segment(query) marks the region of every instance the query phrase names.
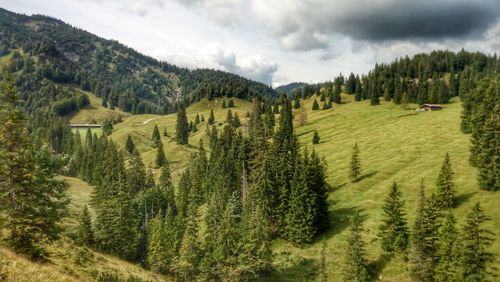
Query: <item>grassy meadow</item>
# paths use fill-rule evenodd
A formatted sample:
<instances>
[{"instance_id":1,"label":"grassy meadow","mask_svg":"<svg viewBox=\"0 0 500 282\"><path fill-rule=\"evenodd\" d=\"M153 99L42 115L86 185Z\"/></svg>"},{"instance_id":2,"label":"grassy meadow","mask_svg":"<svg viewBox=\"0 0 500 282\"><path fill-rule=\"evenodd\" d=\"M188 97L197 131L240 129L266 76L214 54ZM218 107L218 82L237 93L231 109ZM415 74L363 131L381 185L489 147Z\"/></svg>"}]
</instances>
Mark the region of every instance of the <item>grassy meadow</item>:
<instances>
[{"instance_id":1,"label":"grassy meadow","mask_svg":"<svg viewBox=\"0 0 500 282\"><path fill-rule=\"evenodd\" d=\"M459 204L453 211L460 225L464 223L465 217L475 202L479 201L487 214L494 218L486 226L495 232L496 240L490 249L498 258L500 253L500 231L495 227L500 226L500 208L497 204L500 200L499 193L478 190L476 175L477 171L468 163L470 140L460 130L461 103L456 98L441 111L427 112L405 110L391 102L383 102L378 106L370 106L368 101L354 102L352 96L343 94L343 103L328 110L311 111L313 99L302 101L302 105L307 109L307 123L301 127L298 122L299 110L296 110L296 132L302 145L315 150L324 157L328 165L328 180L331 190L329 199L330 203L332 228L324 234L320 235L312 246L301 249L278 239L273 244L276 272L271 275L270 280L281 281L314 280L314 271L318 264L322 241L326 241L329 280L340 281L350 216L358 209L363 219L368 258L376 277L383 281L410 281L405 257L388 257L382 253L376 236L384 198L393 182L397 182L402 191L406 205L407 219L412 225L420 182L422 178L428 195L432 193L445 153L450 153ZM176 114L164 116L148 115L131 116L116 126L111 138L123 147L129 133L132 137L147 165L153 163L156 150L152 148L150 139L154 125L158 125L161 133L165 127L169 137L162 137L166 154L176 179L189 161L191 153L195 152L201 138L207 145L206 122L199 124L197 132L191 135L188 146L178 146L174 141ZM214 110L218 129L224 125L228 109L220 108L221 98L211 101L202 101L187 108L188 119L192 121L197 113L208 119L210 109ZM352 147L356 141L361 149L362 176L360 181L352 183L348 178ZM242 122L246 123L246 111L251 109L251 102L234 99L236 106L232 111L237 111ZM312 145L313 130L318 130L321 140L319 144Z\"/></svg>"}]
</instances>

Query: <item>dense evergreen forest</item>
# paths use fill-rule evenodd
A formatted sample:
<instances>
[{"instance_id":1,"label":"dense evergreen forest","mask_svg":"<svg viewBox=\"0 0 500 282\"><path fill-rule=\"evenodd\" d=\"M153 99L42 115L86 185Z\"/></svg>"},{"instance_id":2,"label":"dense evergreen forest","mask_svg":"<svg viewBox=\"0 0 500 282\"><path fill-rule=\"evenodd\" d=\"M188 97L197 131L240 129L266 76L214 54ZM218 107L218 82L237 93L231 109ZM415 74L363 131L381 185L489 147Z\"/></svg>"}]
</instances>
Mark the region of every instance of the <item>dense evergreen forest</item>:
<instances>
[{"instance_id":1,"label":"dense evergreen forest","mask_svg":"<svg viewBox=\"0 0 500 282\"><path fill-rule=\"evenodd\" d=\"M333 226L329 213L334 202L329 202L325 160L315 150L300 145L294 127L294 110L304 113L304 100L315 96L312 111L328 110L342 103L342 93L353 95L355 101L368 100L373 107L379 105L381 99L409 108L426 103L446 104L456 96L463 102L461 128L472 140L470 163L478 168L479 188L493 192L500 190L500 108L499 61L496 55L466 52L437 51L398 59L390 63L377 65L366 75L340 75L330 82L294 87L290 94L277 95L271 87L228 73L211 70L188 70L144 56L116 42L102 39L57 20L43 16L22 16L0 9L0 55L12 57L1 73L0 101L0 226L7 231L4 236L12 250L41 261L49 257L42 245L57 240L61 234L61 221L67 213L66 183L57 179L57 174L78 177L95 187L90 204L96 215L92 217L87 206L81 212L78 232L71 238L77 244L117 256L180 281L256 281L272 272L272 240L283 240L301 248L309 246ZM477 203L470 212L463 226L457 227L454 211L458 202L452 161L447 153L442 163L433 193L426 196L422 183L416 211L408 211L397 182L388 188L377 235L382 251L392 256L404 256L414 281L487 281L492 278L493 255L486 250L493 240L490 231L482 227L490 218ZM115 121L105 122L101 136L87 130L84 137L69 127L67 116L89 105L89 97L74 88L93 93L104 100L102 106L134 113L177 113L175 140L180 146L188 146L190 134L205 129L210 141L206 144L200 143L188 166L174 184L168 158L163 150L165 137L156 125L148 142L156 151L155 166L147 168L130 135L125 144L118 144L109 138ZM366 257L362 217L358 212L351 218L344 274L345 281L369 281L375 279ZM226 124L217 130L212 110L206 128L197 128L204 117L188 121L185 108L198 100L226 96L221 106L228 109ZM360 182L363 161L358 144L353 144L349 181ZM239 116L231 112L234 102L231 97L252 100L254 109L247 113L248 122L243 126ZM416 213L415 222L407 222L407 212ZM323 269L318 270L321 281L329 281ZM315 130L313 144L321 142L320 134Z\"/></svg>"}]
</instances>

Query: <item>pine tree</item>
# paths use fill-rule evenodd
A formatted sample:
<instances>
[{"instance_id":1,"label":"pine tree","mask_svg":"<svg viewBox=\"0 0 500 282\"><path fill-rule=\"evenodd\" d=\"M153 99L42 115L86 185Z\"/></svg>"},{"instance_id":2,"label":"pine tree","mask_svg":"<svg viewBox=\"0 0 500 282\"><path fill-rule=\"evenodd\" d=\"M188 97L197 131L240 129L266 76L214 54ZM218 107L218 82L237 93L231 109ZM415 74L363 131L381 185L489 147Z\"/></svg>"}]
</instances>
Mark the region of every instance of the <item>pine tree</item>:
<instances>
[{"instance_id":1,"label":"pine tree","mask_svg":"<svg viewBox=\"0 0 500 282\"><path fill-rule=\"evenodd\" d=\"M155 124L152 135L152 139L153 147L158 147L159 143L161 140L160 133L157 125Z\"/></svg>"},{"instance_id":2,"label":"pine tree","mask_svg":"<svg viewBox=\"0 0 500 282\"><path fill-rule=\"evenodd\" d=\"M363 100L363 89L361 83L357 83L356 87L355 96L355 101L359 101Z\"/></svg>"},{"instance_id":3,"label":"pine tree","mask_svg":"<svg viewBox=\"0 0 500 282\"><path fill-rule=\"evenodd\" d=\"M208 123L209 125L213 125L215 123L215 119L213 109L211 109L210 114L208 119Z\"/></svg>"},{"instance_id":4,"label":"pine tree","mask_svg":"<svg viewBox=\"0 0 500 282\"><path fill-rule=\"evenodd\" d=\"M227 108L226 103L224 98L222 101L222 106L223 110L225 108Z\"/></svg>"},{"instance_id":5,"label":"pine tree","mask_svg":"<svg viewBox=\"0 0 500 282\"><path fill-rule=\"evenodd\" d=\"M319 105L316 100L316 98L313 103L312 110L314 111L315 110L319 110Z\"/></svg>"},{"instance_id":6,"label":"pine tree","mask_svg":"<svg viewBox=\"0 0 500 282\"><path fill-rule=\"evenodd\" d=\"M404 202L402 199L402 195L398 188L396 183L394 182L388 195L385 200L383 208L384 212L382 224L379 227L378 237L381 239L381 247L386 252L402 252L406 250L409 240L409 236L408 229L405 217L404 206Z\"/></svg>"},{"instance_id":7,"label":"pine tree","mask_svg":"<svg viewBox=\"0 0 500 282\"><path fill-rule=\"evenodd\" d=\"M164 218L159 214L154 218L150 225L150 230L148 234L147 258L147 262L153 271L165 274L172 273L175 259L178 254L178 250L181 238L180 239L182 229L176 216L168 209Z\"/></svg>"},{"instance_id":8,"label":"pine tree","mask_svg":"<svg viewBox=\"0 0 500 282\"><path fill-rule=\"evenodd\" d=\"M78 234L78 239L79 243L88 246L93 246L95 242L91 218L89 211L87 206L84 206L84 207L81 214L79 219Z\"/></svg>"},{"instance_id":9,"label":"pine tree","mask_svg":"<svg viewBox=\"0 0 500 282\"><path fill-rule=\"evenodd\" d=\"M227 106L230 107L234 107L234 103L233 99L230 99Z\"/></svg>"},{"instance_id":10,"label":"pine tree","mask_svg":"<svg viewBox=\"0 0 500 282\"><path fill-rule=\"evenodd\" d=\"M235 112L235 114L233 118L232 126L236 128L240 127L241 126L241 122L239 116L238 117L238 112Z\"/></svg>"},{"instance_id":11,"label":"pine tree","mask_svg":"<svg viewBox=\"0 0 500 282\"><path fill-rule=\"evenodd\" d=\"M436 186L437 184L437 192L436 196L442 208L452 208L455 204L456 199L455 194L455 186L453 182L453 172L451 168L450 158L448 153L446 153L437 181Z\"/></svg>"},{"instance_id":12,"label":"pine tree","mask_svg":"<svg viewBox=\"0 0 500 282\"><path fill-rule=\"evenodd\" d=\"M166 202L167 210L171 211L172 215L176 215L177 213L177 209L175 201L175 194L174 187L172 182L172 178L170 170L168 163L165 163L162 167L160 174L160 177L158 183L158 189L164 193Z\"/></svg>"},{"instance_id":13,"label":"pine tree","mask_svg":"<svg viewBox=\"0 0 500 282\"><path fill-rule=\"evenodd\" d=\"M353 182L355 182L359 180L359 176L361 175L361 164L359 154L359 148L357 144L358 143L355 143L352 154L351 159L351 164L350 177Z\"/></svg>"},{"instance_id":14,"label":"pine tree","mask_svg":"<svg viewBox=\"0 0 500 282\"><path fill-rule=\"evenodd\" d=\"M456 281L460 280L458 276L458 258L459 256L457 246L458 240L458 234L455 226L456 222L455 218L450 211L446 216L445 221L440 231L439 246L437 254L439 259L435 272L435 281L445 282L450 281Z\"/></svg>"},{"instance_id":15,"label":"pine tree","mask_svg":"<svg viewBox=\"0 0 500 282\"><path fill-rule=\"evenodd\" d=\"M436 198L434 194L426 200L422 214L422 223L423 245L423 251L422 249L423 256L422 260L424 265L420 271L421 277L423 281L432 281L435 276L436 267L439 261L438 253L439 247L439 231L442 225L441 220L442 216L438 200Z\"/></svg>"},{"instance_id":16,"label":"pine tree","mask_svg":"<svg viewBox=\"0 0 500 282\"><path fill-rule=\"evenodd\" d=\"M131 155L132 153L135 149L135 145L132 140L130 135L128 135L125 147L127 151L128 151Z\"/></svg>"},{"instance_id":17,"label":"pine tree","mask_svg":"<svg viewBox=\"0 0 500 282\"><path fill-rule=\"evenodd\" d=\"M380 103L379 97L380 95L377 89L374 89L374 90L371 95L370 105L374 106L375 105L379 105Z\"/></svg>"},{"instance_id":18,"label":"pine tree","mask_svg":"<svg viewBox=\"0 0 500 282\"><path fill-rule=\"evenodd\" d=\"M196 211L195 207L191 206L186 220L186 224L185 229L179 248L179 254L176 259L174 263L175 263L174 270L178 277L183 281L193 281L194 276L196 275L199 261L199 255L200 249L199 244L197 240L198 236L198 228L196 220Z\"/></svg>"},{"instance_id":19,"label":"pine tree","mask_svg":"<svg viewBox=\"0 0 500 282\"><path fill-rule=\"evenodd\" d=\"M500 104L497 104L488 118L487 118L483 128L483 132L479 140L478 145L481 149L478 157L477 164L479 171L479 182L480 188L485 190L496 191L500 190L500 148Z\"/></svg>"},{"instance_id":20,"label":"pine tree","mask_svg":"<svg viewBox=\"0 0 500 282\"><path fill-rule=\"evenodd\" d=\"M231 110L228 110L227 114L226 121L228 124L232 125L233 117Z\"/></svg>"},{"instance_id":21,"label":"pine tree","mask_svg":"<svg viewBox=\"0 0 500 282\"><path fill-rule=\"evenodd\" d=\"M424 211L426 203L426 199L424 189L423 179L422 178L419 193L415 220L412 229L412 239L411 241L412 247L410 260L411 264L411 275L414 280L419 281L423 281L426 276L425 269L426 264L425 263L426 258L425 247L424 219Z\"/></svg>"},{"instance_id":22,"label":"pine tree","mask_svg":"<svg viewBox=\"0 0 500 282\"><path fill-rule=\"evenodd\" d=\"M297 96L294 100L294 109L299 109L301 106L299 97Z\"/></svg>"},{"instance_id":23,"label":"pine tree","mask_svg":"<svg viewBox=\"0 0 500 282\"><path fill-rule=\"evenodd\" d=\"M483 227L483 224L491 218L484 214L483 210L477 202L467 216L465 225L462 229L460 251L461 249L460 262L462 270L461 273L461 277L463 281L488 281L492 274L489 268L489 264L493 262L493 254L487 251L493 240L493 233Z\"/></svg>"},{"instance_id":24,"label":"pine tree","mask_svg":"<svg viewBox=\"0 0 500 282\"><path fill-rule=\"evenodd\" d=\"M361 282L370 280L370 276L367 265L368 265L365 252L365 244L362 238L362 232L363 232L361 220L358 212L356 212L353 217L351 223L350 230L350 234L348 240L347 239L348 245L346 258L345 265L343 271L343 276L345 281L352 281Z\"/></svg>"},{"instance_id":25,"label":"pine tree","mask_svg":"<svg viewBox=\"0 0 500 282\"><path fill-rule=\"evenodd\" d=\"M318 133L315 129L314 134L312 142L313 140L313 144L319 144L320 140L320 138Z\"/></svg>"},{"instance_id":26,"label":"pine tree","mask_svg":"<svg viewBox=\"0 0 500 282\"><path fill-rule=\"evenodd\" d=\"M23 114L17 106L19 102L13 79L9 72L4 72L0 87L0 156L2 160L0 166L0 222L2 222L1 217L6 216L4 227L11 233L8 239L11 246L18 252L27 254L34 258L43 257L44 250L39 244L52 241L58 239L61 229L58 222L65 216L67 200L64 194L67 186L64 182L55 179L56 172L60 169L59 164L46 149L33 147L30 143Z\"/></svg>"},{"instance_id":27,"label":"pine tree","mask_svg":"<svg viewBox=\"0 0 500 282\"><path fill-rule=\"evenodd\" d=\"M178 144L186 144L188 143L189 131L190 131L189 124L187 119L185 107L181 105L178 110L177 114L176 133L176 139Z\"/></svg>"},{"instance_id":28,"label":"pine tree","mask_svg":"<svg viewBox=\"0 0 500 282\"><path fill-rule=\"evenodd\" d=\"M134 150L130 159L129 166L127 170L128 182L131 188L131 192L135 195L142 192L146 189L146 179L145 177L146 173L145 166L139 153L137 150ZM161 145L157 147L159 151L161 146Z\"/></svg>"},{"instance_id":29,"label":"pine tree","mask_svg":"<svg viewBox=\"0 0 500 282\"><path fill-rule=\"evenodd\" d=\"M158 168L159 168L166 164L166 158L163 147L163 143L161 142L160 142L157 148L157 151L155 159L155 167Z\"/></svg>"},{"instance_id":30,"label":"pine tree","mask_svg":"<svg viewBox=\"0 0 500 282\"><path fill-rule=\"evenodd\" d=\"M201 123L200 122L200 118L198 113L197 112L194 123L197 124Z\"/></svg>"}]
</instances>

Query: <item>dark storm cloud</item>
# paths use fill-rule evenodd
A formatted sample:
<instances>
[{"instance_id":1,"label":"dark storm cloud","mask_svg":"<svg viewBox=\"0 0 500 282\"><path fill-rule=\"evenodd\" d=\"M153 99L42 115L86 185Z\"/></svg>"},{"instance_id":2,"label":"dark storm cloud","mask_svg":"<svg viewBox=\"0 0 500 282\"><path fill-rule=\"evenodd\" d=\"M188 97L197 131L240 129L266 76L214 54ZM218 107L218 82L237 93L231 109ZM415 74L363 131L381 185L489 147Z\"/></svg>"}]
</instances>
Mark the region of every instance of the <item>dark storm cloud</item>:
<instances>
[{"instance_id":1,"label":"dark storm cloud","mask_svg":"<svg viewBox=\"0 0 500 282\"><path fill-rule=\"evenodd\" d=\"M453 1L414 1L410 2L404 1L387 5L373 4L357 11L347 14L339 15L332 23L331 29L339 32L358 40L379 41L409 39L431 39L452 38L479 37L498 20L498 15L500 11L500 0L492 1L471 1L467 2Z\"/></svg>"}]
</instances>

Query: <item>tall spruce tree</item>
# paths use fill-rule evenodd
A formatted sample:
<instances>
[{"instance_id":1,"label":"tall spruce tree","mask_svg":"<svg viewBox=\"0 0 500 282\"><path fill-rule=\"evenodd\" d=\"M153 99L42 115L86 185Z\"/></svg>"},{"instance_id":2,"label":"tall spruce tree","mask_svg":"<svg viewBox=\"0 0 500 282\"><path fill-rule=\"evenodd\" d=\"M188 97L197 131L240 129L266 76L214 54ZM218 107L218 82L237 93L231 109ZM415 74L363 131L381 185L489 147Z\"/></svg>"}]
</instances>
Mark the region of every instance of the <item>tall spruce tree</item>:
<instances>
[{"instance_id":1,"label":"tall spruce tree","mask_svg":"<svg viewBox=\"0 0 500 282\"><path fill-rule=\"evenodd\" d=\"M479 171L479 182L480 188L485 190L496 191L500 190L500 135L500 104L497 103L491 114L487 119L483 127L483 132L479 140L478 145L481 149L478 157L477 158L477 164Z\"/></svg>"},{"instance_id":2,"label":"tall spruce tree","mask_svg":"<svg viewBox=\"0 0 500 282\"><path fill-rule=\"evenodd\" d=\"M313 111L318 110L319 110L319 103L318 105L316 98L313 102L312 109Z\"/></svg>"},{"instance_id":3,"label":"tall spruce tree","mask_svg":"<svg viewBox=\"0 0 500 282\"><path fill-rule=\"evenodd\" d=\"M81 213L79 220L78 233L78 242L81 244L88 246L93 246L95 242L93 228L90 214L87 206L84 206Z\"/></svg>"},{"instance_id":4,"label":"tall spruce tree","mask_svg":"<svg viewBox=\"0 0 500 282\"><path fill-rule=\"evenodd\" d=\"M426 201L422 213L422 222L423 246L422 255L423 265L420 271L420 278L424 281L433 281L436 271L436 267L439 261L438 253L439 247L439 231L442 225L442 216L439 201L437 200L435 195L431 195Z\"/></svg>"},{"instance_id":5,"label":"tall spruce tree","mask_svg":"<svg viewBox=\"0 0 500 282\"><path fill-rule=\"evenodd\" d=\"M161 140L160 133L157 125L155 124L152 135L152 139L153 147L157 147L159 143Z\"/></svg>"},{"instance_id":6,"label":"tall spruce tree","mask_svg":"<svg viewBox=\"0 0 500 282\"><path fill-rule=\"evenodd\" d=\"M127 170L128 183L129 183L131 190L134 195L144 191L146 188L146 171L145 166L140 155L137 150L134 150L130 159L129 163L129 167ZM160 148L161 146L157 147Z\"/></svg>"},{"instance_id":7,"label":"tall spruce tree","mask_svg":"<svg viewBox=\"0 0 500 282\"><path fill-rule=\"evenodd\" d=\"M130 135L128 135L127 140L125 146L126 149L131 155L135 149L135 144L134 144Z\"/></svg>"},{"instance_id":8,"label":"tall spruce tree","mask_svg":"<svg viewBox=\"0 0 500 282\"><path fill-rule=\"evenodd\" d=\"M359 148L357 143L356 142L353 148L351 159L350 174L350 179L354 182L358 181L361 174L361 163L359 153Z\"/></svg>"},{"instance_id":9,"label":"tall spruce tree","mask_svg":"<svg viewBox=\"0 0 500 282\"><path fill-rule=\"evenodd\" d=\"M437 181L436 186L437 184L437 190L436 195L439 202L442 208L452 208L455 204L456 200L455 191L455 186L453 182L453 172L451 166L449 155L450 154L446 153Z\"/></svg>"},{"instance_id":10,"label":"tall spruce tree","mask_svg":"<svg viewBox=\"0 0 500 282\"><path fill-rule=\"evenodd\" d=\"M378 235L381 240L381 247L386 252L402 252L406 250L409 242L409 234L404 209L404 203L401 192L399 190L396 183L394 182L388 195L384 203L383 211L384 211L382 224L379 227Z\"/></svg>"},{"instance_id":11,"label":"tall spruce tree","mask_svg":"<svg viewBox=\"0 0 500 282\"><path fill-rule=\"evenodd\" d=\"M313 144L319 144L320 140L320 138L318 133L315 129L314 133L313 138L312 140Z\"/></svg>"},{"instance_id":12,"label":"tall spruce tree","mask_svg":"<svg viewBox=\"0 0 500 282\"><path fill-rule=\"evenodd\" d=\"M212 110L211 108L210 113L208 120L208 124L210 125L213 125L215 123L215 119L213 109Z\"/></svg>"},{"instance_id":13,"label":"tall spruce tree","mask_svg":"<svg viewBox=\"0 0 500 282\"><path fill-rule=\"evenodd\" d=\"M362 235L363 230L361 220L358 212L356 212L353 217L351 221L350 229L350 233L349 237L347 241L348 243L346 259L345 264L343 271L343 277L345 281L351 281L362 282L370 280L370 275L368 269L368 262L366 258L365 244L363 240Z\"/></svg>"},{"instance_id":14,"label":"tall spruce tree","mask_svg":"<svg viewBox=\"0 0 500 282\"><path fill-rule=\"evenodd\" d=\"M157 151L155 159L155 167L158 168L163 167L167 162L163 147L163 143L161 142L160 142L157 148Z\"/></svg>"},{"instance_id":15,"label":"tall spruce tree","mask_svg":"<svg viewBox=\"0 0 500 282\"><path fill-rule=\"evenodd\" d=\"M436 265L435 276L435 281L443 282L452 281L459 281L458 270L458 260L459 256L457 244L458 242L458 233L456 227L456 220L452 213L448 212L442 227L441 228L439 236L439 246L437 254L439 258L438 264Z\"/></svg>"},{"instance_id":16,"label":"tall spruce tree","mask_svg":"<svg viewBox=\"0 0 500 282\"><path fill-rule=\"evenodd\" d=\"M8 240L15 250L29 255L34 258L43 256L44 251L40 244L58 239L61 229L58 223L66 213L66 205L68 201L65 196L67 186L64 182L55 179L56 172L60 169L59 164L46 149L35 149L30 143L23 114L17 106L19 102L13 79L9 73L4 72L0 87L0 156L2 160L0 166L0 218L6 216L5 228L10 232Z\"/></svg>"},{"instance_id":17,"label":"tall spruce tree","mask_svg":"<svg viewBox=\"0 0 500 282\"><path fill-rule=\"evenodd\" d=\"M186 110L185 108L182 104L178 109L177 113L176 134L176 140L178 144L187 144L188 142L189 133L190 129L189 124L187 119Z\"/></svg>"},{"instance_id":18,"label":"tall spruce tree","mask_svg":"<svg viewBox=\"0 0 500 282\"><path fill-rule=\"evenodd\" d=\"M494 259L492 253L488 252L488 247L492 244L493 238L493 233L483 227L484 223L492 218L484 214L484 212L479 203L476 203L466 218L466 222L462 229L460 250L461 279L464 281L488 281L488 279L492 277L490 266Z\"/></svg>"},{"instance_id":19,"label":"tall spruce tree","mask_svg":"<svg viewBox=\"0 0 500 282\"><path fill-rule=\"evenodd\" d=\"M412 234L411 246L412 246L410 259L411 267L411 275L414 280L419 281L423 281L426 276L425 270L426 262L425 244L424 221L424 211L427 199L426 201L423 180L422 178L419 192L415 220L412 229Z\"/></svg>"}]
</instances>

